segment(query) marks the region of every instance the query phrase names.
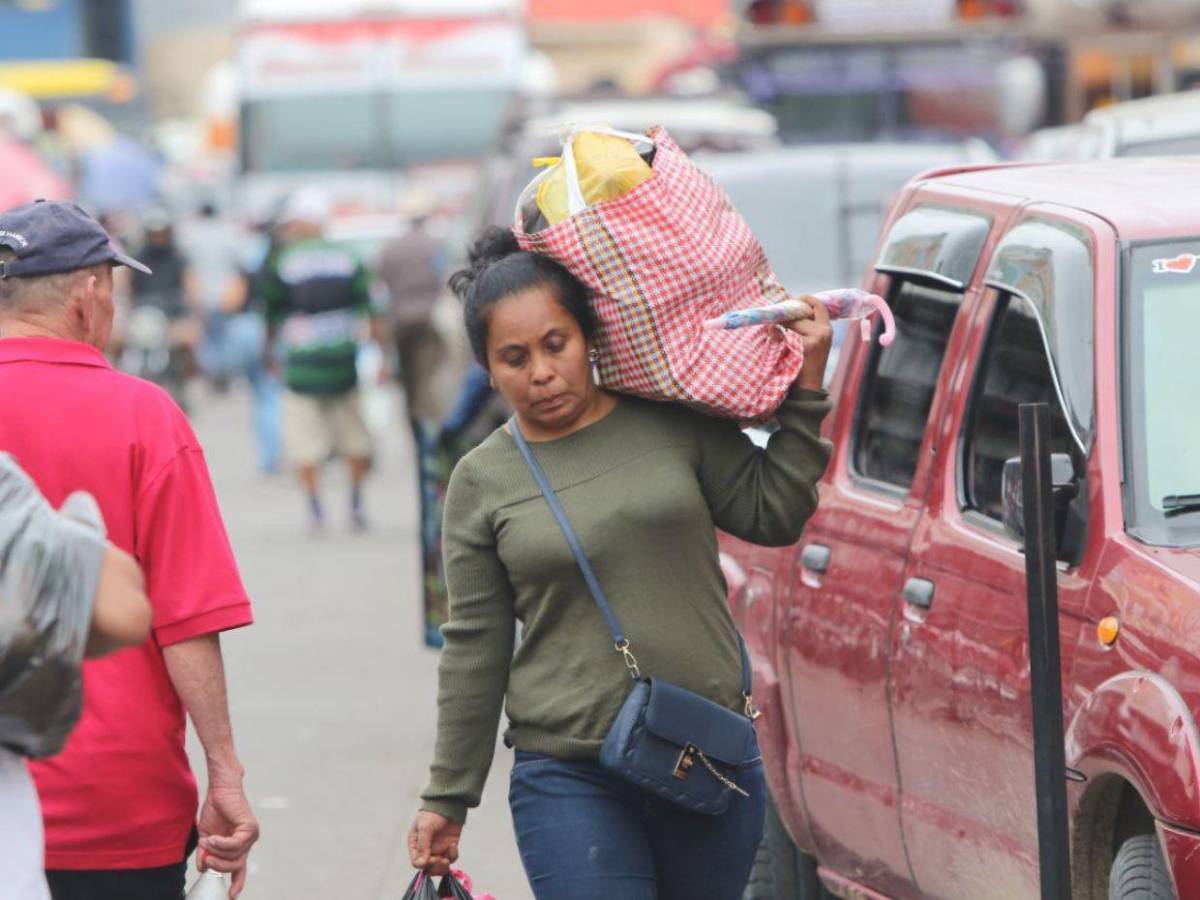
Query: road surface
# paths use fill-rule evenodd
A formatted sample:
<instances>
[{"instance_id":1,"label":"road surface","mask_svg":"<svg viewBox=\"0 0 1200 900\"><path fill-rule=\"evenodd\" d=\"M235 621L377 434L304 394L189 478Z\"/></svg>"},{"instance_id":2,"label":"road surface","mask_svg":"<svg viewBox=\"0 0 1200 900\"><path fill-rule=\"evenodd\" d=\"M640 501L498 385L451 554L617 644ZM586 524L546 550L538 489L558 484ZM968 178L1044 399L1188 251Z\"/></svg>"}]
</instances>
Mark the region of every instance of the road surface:
<instances>
[{"instance_id":1,"label":"road surface","mask_svg":"<svg viewBox=\"0 0 1200 900\"><path fill-rule=\"evenodd\" d=\"M239 391L216 398L198 389L192 419L205 450L237 558L254 605L255 625L224 637L236 742L247 771L247 791L261 823L262 837L252 855L246 900L398 900L412 874L407 862L406 835L426 777L434 740L437 654L421 645L416 492L411 452L404 429L395 423L385 436L366 500L373 527L367 535L348 534L345 482L331 471L324 493L329 532L318 538L305 536L302 496L290 478L256 474L247 395ZM481 809L474 811L464 833L461 864L475 879L476 892L489 891L499 900L531 898L514 844L506 797L511 752L500 746ZM193 735L189 740L194 767L203 783L203 759Z\"/></svg>"}]
</instances>

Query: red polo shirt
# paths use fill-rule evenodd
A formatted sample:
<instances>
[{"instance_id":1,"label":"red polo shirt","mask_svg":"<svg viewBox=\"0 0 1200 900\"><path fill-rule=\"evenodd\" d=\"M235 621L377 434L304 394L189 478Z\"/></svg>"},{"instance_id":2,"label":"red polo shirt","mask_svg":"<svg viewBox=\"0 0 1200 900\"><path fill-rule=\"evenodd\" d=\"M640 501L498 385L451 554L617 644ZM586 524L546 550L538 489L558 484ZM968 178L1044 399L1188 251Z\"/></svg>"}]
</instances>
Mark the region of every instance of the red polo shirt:
<instances>
[{"instance_id":1,"label":"red polo shirt","mask_svg":"<svg viewBox=\"0 0 1200 900\"><path fill-rule=\"evenodd\" d=\"M201 448L186 418L165 392L150 383L113 371L99 350L65 340L0 338L0 449L11 453L55 506L75 490L93 493L105 518L110 540L140 561L153 611L153 633L147 643L83 664L84 706L81 720L60 755L31 765L45 817L46 866L52 869L152 868L180 862L197 810L197 789L185 752L185 713L164 666L161 648L190 638L250 624L251 610L222 521Z\"/></svg>"}]
</instances>

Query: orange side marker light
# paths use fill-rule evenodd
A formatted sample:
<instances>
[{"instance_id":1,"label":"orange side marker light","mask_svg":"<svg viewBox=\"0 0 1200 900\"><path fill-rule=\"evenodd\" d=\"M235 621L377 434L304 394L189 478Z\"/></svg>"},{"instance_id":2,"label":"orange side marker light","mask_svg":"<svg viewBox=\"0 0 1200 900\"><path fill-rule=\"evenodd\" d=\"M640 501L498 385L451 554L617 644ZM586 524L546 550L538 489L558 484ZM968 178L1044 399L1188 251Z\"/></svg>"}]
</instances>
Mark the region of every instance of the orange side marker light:
<instances>
[{"instance_id":1,"label":"orange side marker light","mask_svg":"<svg viewBox=\"0 0 1200 900\"><path fill-rule=\"evenodd\" d=\"M1100 642L1105 646L1112 646L1116 641L1118 637L1120 629L1120 620L1115 616L1107 616L1100 620L1097 626L1097 635Z\"/></svg>"}]
</instances>

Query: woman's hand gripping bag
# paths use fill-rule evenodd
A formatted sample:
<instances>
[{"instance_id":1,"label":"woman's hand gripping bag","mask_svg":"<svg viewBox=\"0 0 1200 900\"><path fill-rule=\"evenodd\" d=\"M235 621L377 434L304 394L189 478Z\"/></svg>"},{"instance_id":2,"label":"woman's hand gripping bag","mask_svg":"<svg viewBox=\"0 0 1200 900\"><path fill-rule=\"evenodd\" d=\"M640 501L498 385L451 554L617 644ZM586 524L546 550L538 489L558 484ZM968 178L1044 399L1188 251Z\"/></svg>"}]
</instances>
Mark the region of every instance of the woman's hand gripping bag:
<instances>
[{"instance_id":1,"label":"woman's hand gripping bag","mask_svg":"<svg viewBox=\"0 0 1200 900\"><path fill-rule=\"evenodd\" d=\"M600 326L600 376L605 388L658 401L680 402L711 415L741 420L763 419L774 413L799 373L803 360L801 340L794 332L771 328L716 331L703 328L705 320L735 310L788 300L754 234L723 191L709 176L696 167L661 126L642 136L589 127L568 131L563 150L570 216L533 234L525 231L519 204L514 231L521 247L560 261L593 292L593 304ZM580 188L573 138L581 131L594 131L654 145L651 177L617 198L588 206Z\"/></svg>"}]
</instances>

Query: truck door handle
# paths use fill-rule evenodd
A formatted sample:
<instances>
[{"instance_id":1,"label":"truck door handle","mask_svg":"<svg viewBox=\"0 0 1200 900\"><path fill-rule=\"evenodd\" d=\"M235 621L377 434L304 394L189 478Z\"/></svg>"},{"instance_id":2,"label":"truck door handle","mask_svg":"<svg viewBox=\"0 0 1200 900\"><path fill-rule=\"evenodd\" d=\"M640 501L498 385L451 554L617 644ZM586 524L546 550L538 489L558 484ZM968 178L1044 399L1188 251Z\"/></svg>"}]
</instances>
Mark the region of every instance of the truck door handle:
<instances>
[{"instance_id":1,"label":"truck door handle","mask_svg":"<svg viewBox=\"0 0 1200 900\"><path fill-rule=\"evenodd\" d=\"M826 573L830 564L832 552L829 546L813 543L804 547L801 554L801 563L804 568L818 574Z\"/></svg>"},{"instance_id":2,"label":"truck door handle","mask_svg":"<svg viewBox=\"0 0 1200 900\"><path fill-rule=\"evenodd\" d=\"M923 609L929 609L933 602L935 591L934 582L920 578L914 577L907 580L903 589L903 597L905 601L913 606Z\"/></svg>"}]
</instances>

